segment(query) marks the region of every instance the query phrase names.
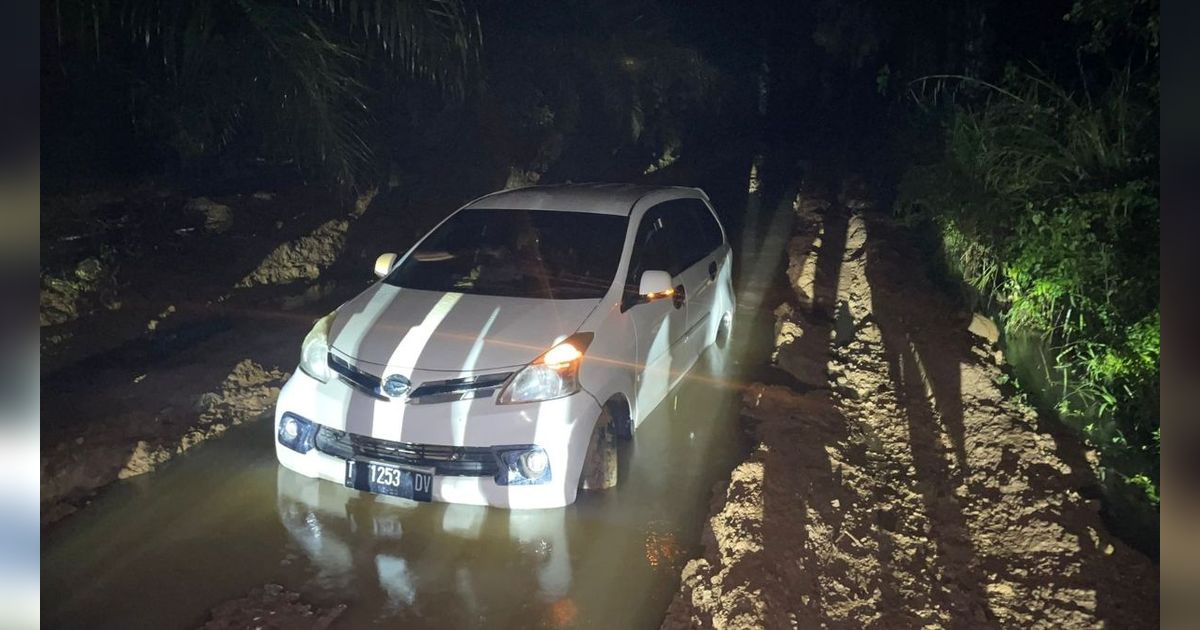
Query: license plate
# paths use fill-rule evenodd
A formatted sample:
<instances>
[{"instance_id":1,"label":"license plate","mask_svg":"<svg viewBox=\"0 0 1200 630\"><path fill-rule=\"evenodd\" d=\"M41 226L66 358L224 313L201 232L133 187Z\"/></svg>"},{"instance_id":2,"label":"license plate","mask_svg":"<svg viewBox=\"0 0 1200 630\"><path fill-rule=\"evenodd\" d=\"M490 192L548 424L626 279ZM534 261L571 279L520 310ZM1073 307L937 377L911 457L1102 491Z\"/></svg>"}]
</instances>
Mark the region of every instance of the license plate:
<instances>
[{"instance_id":1,"label":"license plate","mask_svg":"<svg viewBox=\"0 0 1200 630\"><path fill-rule=\"evenodd\" d=\"M358 490L406 498L429 503L432 499L433 470L416 469L380 462L347 460L345 485Z\"/></svg>"}]
</instances>

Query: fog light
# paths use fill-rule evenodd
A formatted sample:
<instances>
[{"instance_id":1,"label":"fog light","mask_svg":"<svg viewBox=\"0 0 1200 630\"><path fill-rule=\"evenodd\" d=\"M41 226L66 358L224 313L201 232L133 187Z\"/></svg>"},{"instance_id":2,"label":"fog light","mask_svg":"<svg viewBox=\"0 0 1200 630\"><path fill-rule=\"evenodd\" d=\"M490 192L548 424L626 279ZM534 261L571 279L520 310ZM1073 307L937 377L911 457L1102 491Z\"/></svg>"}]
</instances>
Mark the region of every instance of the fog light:
<instances>
[{"instance_id":1,"label":"fog light","mask_svg":"<svg viewBox=\"0 0 1200 630\"><path fill-rule=\"evenodd\" d=\"M290 413L285 413L280 421L277 434L277 439L283 446L300 453L306 453L313 448L318 425L308 420Z\"/></svg>"},{"instance_id":2,"label":"fog light","mask_svg":"<svg viewBox=\"0 0 1200 630\"><path fill-rule=\"evenodd\" d=\"M549 464L547 454L541 450L533 450L525 453L519 460L522 470L526 477L533 478L538 478L544 473Z\"/></svg>"},{"instance_id":3,"label":"fog light","mask_svg":"<svg viewBox=\"0 0 1200 630\"><path fill-rule=\"evenodd\" d=\"M500 469L495 477L496 483L500 485L535 485L548 483L552 477L548 457L544 449L531 445L495 447L494 451L500 461Z\"/></svg>"}]
</instances>

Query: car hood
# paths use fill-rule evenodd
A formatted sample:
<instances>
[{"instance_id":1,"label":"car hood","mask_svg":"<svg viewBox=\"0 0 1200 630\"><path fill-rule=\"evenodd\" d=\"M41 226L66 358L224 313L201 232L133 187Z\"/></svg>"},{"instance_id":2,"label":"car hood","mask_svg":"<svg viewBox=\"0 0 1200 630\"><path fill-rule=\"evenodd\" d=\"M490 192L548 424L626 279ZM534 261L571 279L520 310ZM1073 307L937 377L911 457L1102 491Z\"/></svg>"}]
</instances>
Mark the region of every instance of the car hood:
<instances>
[{"instance_id":1,"label":"car hood","mask_svg":"<svg viewBox=\"0 0 1200 630\"><path fill-rule=\"evenodd\" d=\"M553 300L502 297L406 289L378 283L338 309L330 330L330 344L335 351L357 362L392 368L466 372L526 365L558 340L575 332L597 305L599 300Z\"/></svg>"}]
</instances>

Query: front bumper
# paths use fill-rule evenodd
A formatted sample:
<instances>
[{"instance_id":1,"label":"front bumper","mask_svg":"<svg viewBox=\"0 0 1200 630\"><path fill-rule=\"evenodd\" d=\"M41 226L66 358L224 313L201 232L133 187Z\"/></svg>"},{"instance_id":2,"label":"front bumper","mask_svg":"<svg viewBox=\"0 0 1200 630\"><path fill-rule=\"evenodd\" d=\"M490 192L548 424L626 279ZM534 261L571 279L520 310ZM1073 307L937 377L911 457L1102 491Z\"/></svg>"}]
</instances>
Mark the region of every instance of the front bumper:
<instances>
[{"instance_id":1,"label":"front bumper","mask_svg":"<svg viewBox=\"0 0 1200 630\"><path fill-rule=\"evenodd\" d=\"M276 407L274 436L278 435L280 421L287 412L332 429L385 441L437 447L465 447L488 448L505 445L526 444L542 447L548 456L551 474L548 482L532 485L500 485L491 474L435 474L432 492L433 501L523 509L560 507L574 503L584 457L600 407L586 392L553 401L516 405L497 405L490 399L477 399L435 404L414 404L374 398L335 379L323 384L298 369L282 389ZM302 475L345 484L346 458L318 450L301 453L282 445L276 436L276 455L282 465ZM354 454L358 460L373 459L368 453Z\"/></svg>"}]
</instances>

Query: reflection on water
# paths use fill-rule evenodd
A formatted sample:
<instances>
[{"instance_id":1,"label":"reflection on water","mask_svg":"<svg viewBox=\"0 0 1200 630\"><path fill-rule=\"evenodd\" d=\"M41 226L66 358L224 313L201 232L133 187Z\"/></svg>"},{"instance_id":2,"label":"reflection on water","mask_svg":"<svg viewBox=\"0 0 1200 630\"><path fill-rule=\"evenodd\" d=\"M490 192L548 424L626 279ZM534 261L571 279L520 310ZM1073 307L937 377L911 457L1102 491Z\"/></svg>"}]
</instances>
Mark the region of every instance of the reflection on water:
<instances>
[{"instance_id":1,"label":"reflection on water","mask_svg":"<svg viewBox=\"0 0 1200 630\"><path fill-rule=\"evenodd\" d=\"M280 467L277 472L277 507L281 523L311 567L307 584L297 585L303 590L314 589L352 598L377 596L377 619L425 619L438 616L454 624L490 618L494 612L533 599L546 604L551 619L573 619L562 603L572 584L567 509L522 512L461 505L420 505L401 499L361 493L332 484L315 482Z\"/></svg>"},{"instance_id":2,"label":"reflection on water","mask_svg":"<svg viewBox=\"0 0 1200 630\"><path fill-rule=\"evenodd\" d=\"M729 387L728 355L710 352L692 374L638 430L635 443L622 446L621 484L615 491L582 494L573 506L553 510L515 511L460 505L424 504L351 490L333 483L310 480L275 465L268 422L234 430L229 437L177 459L155 475L121 485L48 538L43 552L44 620L48 627L191 627L202 621L206 610L266 582L280 582L320 605L347 603L343 626L472 627L655 627L675 591L682 562L697 550L712 484L727 473L743 447L737 424L737 392ZM745 321L740 330L755 329Z\"/></svg>"},{"instance_id":3,"label":"reflection on water","mask_svg":"<svg viewBox=\"0 0 1200 630\"><path fill-rule=\"evenodd\" d=\"M663 565L674 569L683 551L679 544L675 533L667 521L656 521L648 524L645 541L645 556L647 564L652 567Z\"/></svg>"}]
</instances>

